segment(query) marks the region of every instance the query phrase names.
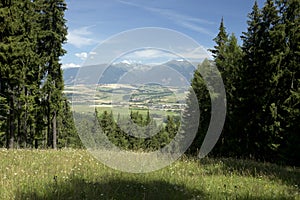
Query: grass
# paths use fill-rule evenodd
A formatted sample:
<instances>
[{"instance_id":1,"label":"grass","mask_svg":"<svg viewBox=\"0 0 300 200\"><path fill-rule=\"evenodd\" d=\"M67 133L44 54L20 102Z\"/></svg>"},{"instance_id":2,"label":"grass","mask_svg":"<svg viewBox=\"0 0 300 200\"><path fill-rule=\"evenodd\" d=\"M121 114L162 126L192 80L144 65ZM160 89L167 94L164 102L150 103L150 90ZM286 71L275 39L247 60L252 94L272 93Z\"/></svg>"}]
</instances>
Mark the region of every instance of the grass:
<instances>
[{"instance_id":1,"label":"grass","mask_svg":"<svg viewBox=\"0 0 300 200\"><path fill-rule=\"evenodd\" d=\"M199 160L184 158L177 161L168 167L151 173L143 174L133 174L116 171L105 166L93 158L84 150L78 150L68 149L55 151L53 150L10 150L0 149L0 199L10 200L11 199L80 199L300 199L299 193L300 173L299 168L285 167L267 163L260 163L248 160L224 159L207 159Z\"/></svg>"}]
</instances>

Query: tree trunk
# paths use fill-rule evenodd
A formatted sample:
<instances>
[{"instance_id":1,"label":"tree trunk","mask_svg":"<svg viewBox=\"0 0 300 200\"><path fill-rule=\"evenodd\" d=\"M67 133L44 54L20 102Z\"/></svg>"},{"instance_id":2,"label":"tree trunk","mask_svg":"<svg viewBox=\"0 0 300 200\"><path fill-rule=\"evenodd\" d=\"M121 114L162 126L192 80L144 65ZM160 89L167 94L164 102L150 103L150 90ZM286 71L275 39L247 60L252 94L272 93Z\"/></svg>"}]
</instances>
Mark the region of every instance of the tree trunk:
<instances>
[{"instance_id":1,"label":"tree trunk","mask_svg":"<svg viewBox=\"0 0 300 200\"><path fill-rule=\"evenodd\" d=\"M53 139L52 143L52 147L53 149L57 149L57 122L56 118L57 120L56 114L57 116L57 111L54 111L53 115L52 124L52 135L53 133L52 137Z\"/></svg>"},{"instance_id":2,"label":"tree trunk","mask_svg":"<svg viewBox=\"0 0 300 200\"><path fill-rule=\"evenodd\" d=\"M51 113L50 102L50 98L51 92L49 92L47 100L47 130L46 141L47 147L49 147L53 146L52 141L51 126L51 115L50 117Z\"/></svg>"},{"instance_id":3,"label":"tree trunk","mask_svg":"<svg viewBox=\"0 0 300 200\"><path fill-rule=\"evenodd\" d=\"M34 139L34 145L35 149L38 149L38 139Z\"/></svg>"},{"instance_id":4,"label":"tree trunk","mask_svg":"<svg viewBox=\"0 0 300 200\"><path fill-rule=\"evenodd\" d=\"M28 129L27 125L28 119L28 109L27 100L25 103L24 117L23 122L23 135L25 144L25 148L27 147L28 139L28 132L27 127ZM28 99L29 94L28 93L27 87L23 87L23 91L24 89L26 99ZM31 144L30 141L29 144Z\"/></svg>"},{"instance_id":5,"label":"tree trunk","mask_svg":"<svg viewBox=\"0 0 300 200\"><path fill-rule=\"evenodd\" d=\"M6 132L6 148L10 148L9 147L10 141L9 143L10 139L9 141L10 137L10 116L8 116L8 118L6 122L7 123Z\"/></svg>"},{"instance_id":6,"label":"tree trunk","mask_svg":"<svg viewBox=\"0 0 300 200\"><path fill-rule=\"evenodd\" d=\"M18 149L20 148L21 140L21 121L20 112L17 117L17 140L16 144ZM20 105L17 106L20 108Z\"/></svg>"},{"instance_id":7,"label":"tree trunk","mask_svg":"<svg viewBox=\"0 0 300 200\"><path fill-rule=\"evenodd\" d=\"M14 107L14 97L12 94L10 101L10 106L9 123L9 135L7 143L8 148L10 149L14 148L14 142L15 128L15 124Z\"/></svg>"}]
</instances>

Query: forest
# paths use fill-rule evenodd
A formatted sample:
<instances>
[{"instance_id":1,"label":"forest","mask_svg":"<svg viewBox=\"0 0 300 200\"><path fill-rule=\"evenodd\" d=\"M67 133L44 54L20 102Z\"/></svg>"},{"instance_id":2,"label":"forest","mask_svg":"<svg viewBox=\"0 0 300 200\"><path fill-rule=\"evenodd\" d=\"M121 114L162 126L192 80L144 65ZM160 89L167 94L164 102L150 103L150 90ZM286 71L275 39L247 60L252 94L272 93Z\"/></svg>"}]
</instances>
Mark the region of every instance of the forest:
<instances>
[{"instance_id":1,"label":"forest","mask_svg":"<svg viewBox=\"0 0 300 200\"><path fill-rule=\"evenodd\" d=\"M60 58L66 53L62 46L66 41L67 29L64 17L64 13L67 8L66 3L62 0L38 0L34 1L28 0L4 0L0 2L0 28L0 110L0 146L8 148L52 148L78 146L79 138L76 132L73 121L69 103L63 92L64 88Z\"/></svg>"},{"instance_id":2,"label":"forest","mask_svg":"<svg viewBox=\"0 0 300 200\"><path fill-rule=\"evenodd\" d=\"M227 19L222 19L219 28L219 34L214 38L215 46L210 50L213 56L213 60L205 60L199 64L198 68L209 68L213 65L217 66L222 76L226 91L227 114L223 130L217 144L209 156L216 157L248 158L260 161L267 161L287 165L299 166L300 121L300 0L267 0L261 9L256 2L248 15L247 29L240 37L243 44L239 44L237 37L234 33L227 33L225 25ZM83 148L74 124L69 101L64 93L63 71L61 67L61 57L67 54L62 45L67 41L67 31L66 20L64 16L67 6L64 0L0 0L0 7L0 147L11 149L18 148L35 148L44 149L51 148L55 149L64 147ZM95 112L98 122L110 139L116 144L126 149L152 151L170 142L179 126L176 119L169 116L164 126L159 134L146 141L131 137L119 130L109 112L99 113ZM207 130L211 114L211 102L215 100L209 96L207 87L200 73L196 69L191 85L197 97L201 112L198 131L194 141L186 153L187 155L196 156ZM140 125L153 123L148 115L143 116L136 112L131 112L131 119Z\"/></svg>"},{"instance_id":3,"label":"forest","mask_svg":"<svg viewBox=\"0 0 300 200\"><path fill-rule=\"evenodd\" d=\"M226 88L227 112L225 125L217 145L211 155L219 156L245 158L254 158L263 161L269 161L282 164L299 165L300 159L299 155L300 129L300 84L300 6L300 0L279 1L267 0L261 10L256 1L248 17L248 29L241 35L242 43L241 47L237 43L237 39L234 34L227 34L223 19L222 19L217 37L213 40L217 43L211 51L214 58L214 63L220 71ZM209 119L209 102L208 95L197 70L192 81L192 86L198 96L199 106L204 110L200 120L201 126L195 141L202 139ZM210 65L206 60L201 65ZM198 148L192 145L192 149Z\"/></svg>"}]
</instances>

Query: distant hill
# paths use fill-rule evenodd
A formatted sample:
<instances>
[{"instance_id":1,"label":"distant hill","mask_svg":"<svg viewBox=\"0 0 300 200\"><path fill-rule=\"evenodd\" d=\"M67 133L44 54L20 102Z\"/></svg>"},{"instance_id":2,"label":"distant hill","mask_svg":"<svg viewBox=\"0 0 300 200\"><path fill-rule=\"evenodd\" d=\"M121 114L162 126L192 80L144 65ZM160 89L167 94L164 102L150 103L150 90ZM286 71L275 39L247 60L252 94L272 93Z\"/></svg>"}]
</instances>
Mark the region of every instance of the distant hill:
<instances>
[{"instance_id":1,"label":"distant hill","mask_svg":"<svg viewBox=\"0 0 300 200\"><path fill-rule=\"evenodd\" d=\"M97 82L101 84L126 83L130 83L135 84L149 82L160 84L165 83L163 84L175 85L177 86L187 82L189 83L192 79L195 68L190 62L184 61L173 60L166 63L160 65L152 66L135 63L130 64L126 63L116 63L109 66L105 64L86 66L79 68L68 68L64 69L64 77L65 85L72 85L76 82L82 84L90 84L96 82L100 75L102 73L101 79ZM77 77L79 71L80 77Z\"/></svg>"}]
</instances>

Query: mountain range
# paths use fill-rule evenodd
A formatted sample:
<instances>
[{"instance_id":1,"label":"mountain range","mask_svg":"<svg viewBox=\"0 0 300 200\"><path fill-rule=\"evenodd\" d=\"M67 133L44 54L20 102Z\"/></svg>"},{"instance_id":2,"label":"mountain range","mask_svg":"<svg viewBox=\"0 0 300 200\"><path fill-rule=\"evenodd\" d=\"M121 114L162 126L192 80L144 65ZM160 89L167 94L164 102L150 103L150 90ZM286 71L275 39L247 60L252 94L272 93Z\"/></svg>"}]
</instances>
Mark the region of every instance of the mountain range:
<instances>
[{"instance_id":1,"label":"mountain range","mask_svg":"<svg viewBox=\"0 0 300 200\"><path fill-rule=\"evenodd\" d=\"M104 64L85 66L78 68L68 68L64 69L64 79L65 85L84 84L92 84L96 83L103 84L112 84L116 83L123 84L135 84L154 83L163 85L178 86L185 85L189 84L193 76L196 66L184 60L173 60L163 64L155 65L156 66L137 63L128 63L122 62L118 63L114 63L110 65Z\"/></svg>"}]
</instances>

